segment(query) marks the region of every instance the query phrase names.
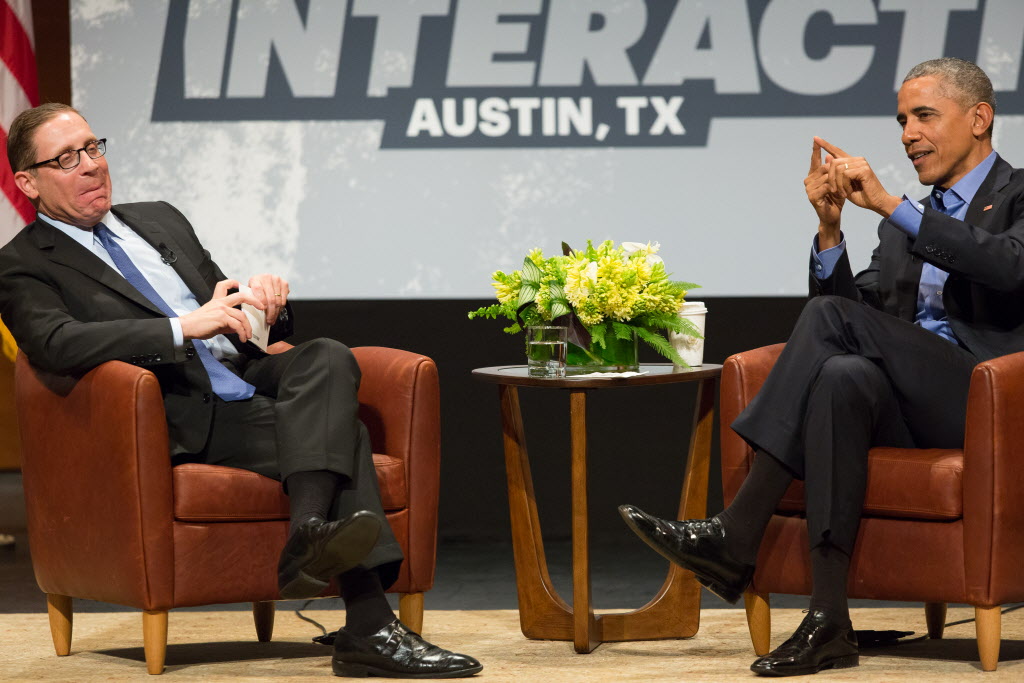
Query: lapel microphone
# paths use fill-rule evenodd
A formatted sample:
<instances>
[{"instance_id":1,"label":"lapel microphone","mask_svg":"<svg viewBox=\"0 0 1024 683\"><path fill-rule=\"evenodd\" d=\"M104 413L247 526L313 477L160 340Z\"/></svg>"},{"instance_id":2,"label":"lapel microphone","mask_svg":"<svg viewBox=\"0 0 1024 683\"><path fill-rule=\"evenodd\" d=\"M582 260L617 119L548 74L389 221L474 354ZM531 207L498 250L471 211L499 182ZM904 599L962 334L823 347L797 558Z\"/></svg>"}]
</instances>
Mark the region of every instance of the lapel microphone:
<instances>
[{"instance_id":1,"label":"lapel microphone","mask_svg":"<svg viewBox=\"0 0 1024 683\"><path fill-rule=\"evenodd\" d=\"M161 257L161 261L166 265L170 265L176 262L177 258L174 252L163 243L161 242L158 246L158 251Z\"/></svg>"}]
</instances>

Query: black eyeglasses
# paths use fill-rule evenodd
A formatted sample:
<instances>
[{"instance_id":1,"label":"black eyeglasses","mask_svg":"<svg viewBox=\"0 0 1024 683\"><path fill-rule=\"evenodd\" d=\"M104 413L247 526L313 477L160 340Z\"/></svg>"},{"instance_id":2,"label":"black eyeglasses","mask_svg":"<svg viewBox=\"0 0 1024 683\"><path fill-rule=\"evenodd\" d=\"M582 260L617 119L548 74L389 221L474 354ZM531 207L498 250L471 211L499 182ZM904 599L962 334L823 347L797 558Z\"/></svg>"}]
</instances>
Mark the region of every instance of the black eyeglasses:
<instances>
[{"instance_id":1,"label":"black eyeglasses","mask_svg":"<svg viewBox=\"0 0 1024 683\"><path fill-rule=\"evenodd\" d=\"M95 159L99 158L105 155L105 148L106 138L90 142L82 148L65 151L56 157L30 165L25 170L34 169L49 163L56 161L61 168L65 170L71 170L75 168L80 164L81 158L81 152L85 152L90 158Z\"/></svg>"}]
</instances>

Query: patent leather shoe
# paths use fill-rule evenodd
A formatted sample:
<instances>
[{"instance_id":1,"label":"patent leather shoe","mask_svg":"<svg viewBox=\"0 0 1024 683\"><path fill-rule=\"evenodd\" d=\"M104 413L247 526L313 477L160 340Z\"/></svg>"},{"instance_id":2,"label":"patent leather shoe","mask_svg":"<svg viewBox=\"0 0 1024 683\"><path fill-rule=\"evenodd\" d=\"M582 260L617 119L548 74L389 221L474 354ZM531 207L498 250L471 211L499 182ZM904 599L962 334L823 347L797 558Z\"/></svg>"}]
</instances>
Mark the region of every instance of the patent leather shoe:
<instances>
[{"instance_id":1,"label":"patent leather shoe","mask_svg":"<svg viewBox=\"0 0 1024 683\"><path fill-rule=\"evenodd\" d=\"M752 672L765 676L788 676L814 674L822 670L854 667L859 665L859 650L856 635L849 623L842 625L820 610L810 610L793 635L779 647L770 653L756 660L751 667Z\"/></svg>"},{"instance_id":2,"label":"patent leather shoe","mask_svg":"<svg viewBox=\"0 0 1024 683\"><path fill-rule=\"evenodd\" d=\"M428 642L396 619L373 635L366 637L355 636L342 629L337 632L332 659L332 672L338 676L358 677L375 676L395 678L453 678L470 676L482 670L482 665L474 658L443 649Z\"/></svg>"},{"instance_id":3,"label":"patent leather shoe","mask_svg":"<svg viewBox=\"0 0 1024 683\"><path fill-rule=\"evenodd\" d=\"M618 509L628 526L653 549L674 563L694 573L699 583L713 593L730 603L737 602L753 577L755 566L735 559L727 547L725 529L717 518L702 520L672 521L661 519L648 514L633 505L621 505Z\"/></svg>"},{"instance_id":4,"label":"patent leather shoe","mask_svg":"<svg viewBox=\"0 0 1024 683\"><path fill-rule=\"evenodd\" d=\"M325 590L331 578L356 566L369 554L376 544L381 528L381 521L377 515L367 510L360 510L341 520L328 522L318 517L312 517L300 525L292 534L281 553L278 568L278 579L279 591L282 599L305 599L314 597Z\"/></svg>"}]
</instances>

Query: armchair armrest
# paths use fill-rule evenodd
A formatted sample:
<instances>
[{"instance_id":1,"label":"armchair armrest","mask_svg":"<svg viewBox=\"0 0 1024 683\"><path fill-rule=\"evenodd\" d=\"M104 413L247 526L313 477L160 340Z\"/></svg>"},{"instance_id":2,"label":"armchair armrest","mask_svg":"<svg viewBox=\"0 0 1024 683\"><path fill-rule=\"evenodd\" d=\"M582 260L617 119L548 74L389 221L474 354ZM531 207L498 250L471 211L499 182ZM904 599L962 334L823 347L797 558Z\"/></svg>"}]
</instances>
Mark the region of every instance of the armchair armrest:
<instances>
[{"instance_id":1,"label":"armchair armrest","mask_svg":"<svg viewBox=\"0 0 1024 683\"><path fill-rule=\"evenodd\" d=\"M760 389L782 351L784 343L759 348L733 355L726 359L723 368L720 395L720 423L722 475L724 501L727 506L732 500L749 470L753 454L747 443L732 430L730 426Z\"/></svg>"},{"instance_id":2,"label":"armchair armrest","mask_svg":"<svg viewBox=\"0 0 1024 683\"><path fill-rule=\"evenodd\" d=\"M79 378L52 375L32 367L24 353L18 355L15 372L16 403L23 448L23 472L29 534L37 583L43 591L150 609L165 609L171 604L173 588L172 485L166 421L159 384L150 371L118 361L106 362Z\"/></svg>"},{"instance_id":3,"label":"armchair armrest","mask_svg":"<svg viewBox=\"0 0 1024 683\"><path fill-rule=\"evenodd\" d=\"M977 604L995 605L1022 599L1020 595L1009 597L1003 590L1020 582L1008 580L1017 576L1024 561L1024 353L1015 353L980 363L973 371L969 393L964 454L964 529L968 595L977 598Z\"/></svg>"}]
</instances>

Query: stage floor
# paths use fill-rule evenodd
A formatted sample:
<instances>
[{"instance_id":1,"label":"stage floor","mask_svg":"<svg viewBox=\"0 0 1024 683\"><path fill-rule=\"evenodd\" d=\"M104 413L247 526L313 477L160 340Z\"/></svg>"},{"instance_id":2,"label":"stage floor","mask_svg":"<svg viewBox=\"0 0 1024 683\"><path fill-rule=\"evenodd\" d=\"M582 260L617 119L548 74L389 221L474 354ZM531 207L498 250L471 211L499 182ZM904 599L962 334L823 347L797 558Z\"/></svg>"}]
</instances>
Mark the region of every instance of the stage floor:
<instances>
[{"instance_id":1,"label":"stage floor","mask_svg":"<svg viewBox=\"0 0 1024 683\"><path fill-rule=\"evenodd\" d=\"M699 635L687 640L603 644L591 655L575 655L569 642L530 641L521 636L515 610L427 611L423 635L441 645L476 656L485 666L476 679L491 681L725 681L754 680L748 668L754 658L741 610L704 610ZM320 631L286 611L278 613L273 642L257 643L250 616L242 611L173 611L170 616L167 668L163 676L171 680L331 680L329 648L309 642ZM140 615L130 612L83 613L76 618L71 657L54 656L44 613L0 615L0 642L4 643L0 676L5 681L101 681L156 680L146 674L143 656ZM1003 623L1003 647L998 671L985 674L978 669L972 623L949 627L945 640L916 639L892 647L862 651L860 667L819 674L813 681L974 681L1021 680L1024 675L1024 612L1006 613ZM860 628L924 630L923 610L906 608L858 608L852 616ZM773 611L773 644L788 636L803 616L798 608ZM328 624L337 617L334 610L308 610L309 617ZM950 622L973 617L973 609L950 609Z\"/></svg>"}]
</instances>

